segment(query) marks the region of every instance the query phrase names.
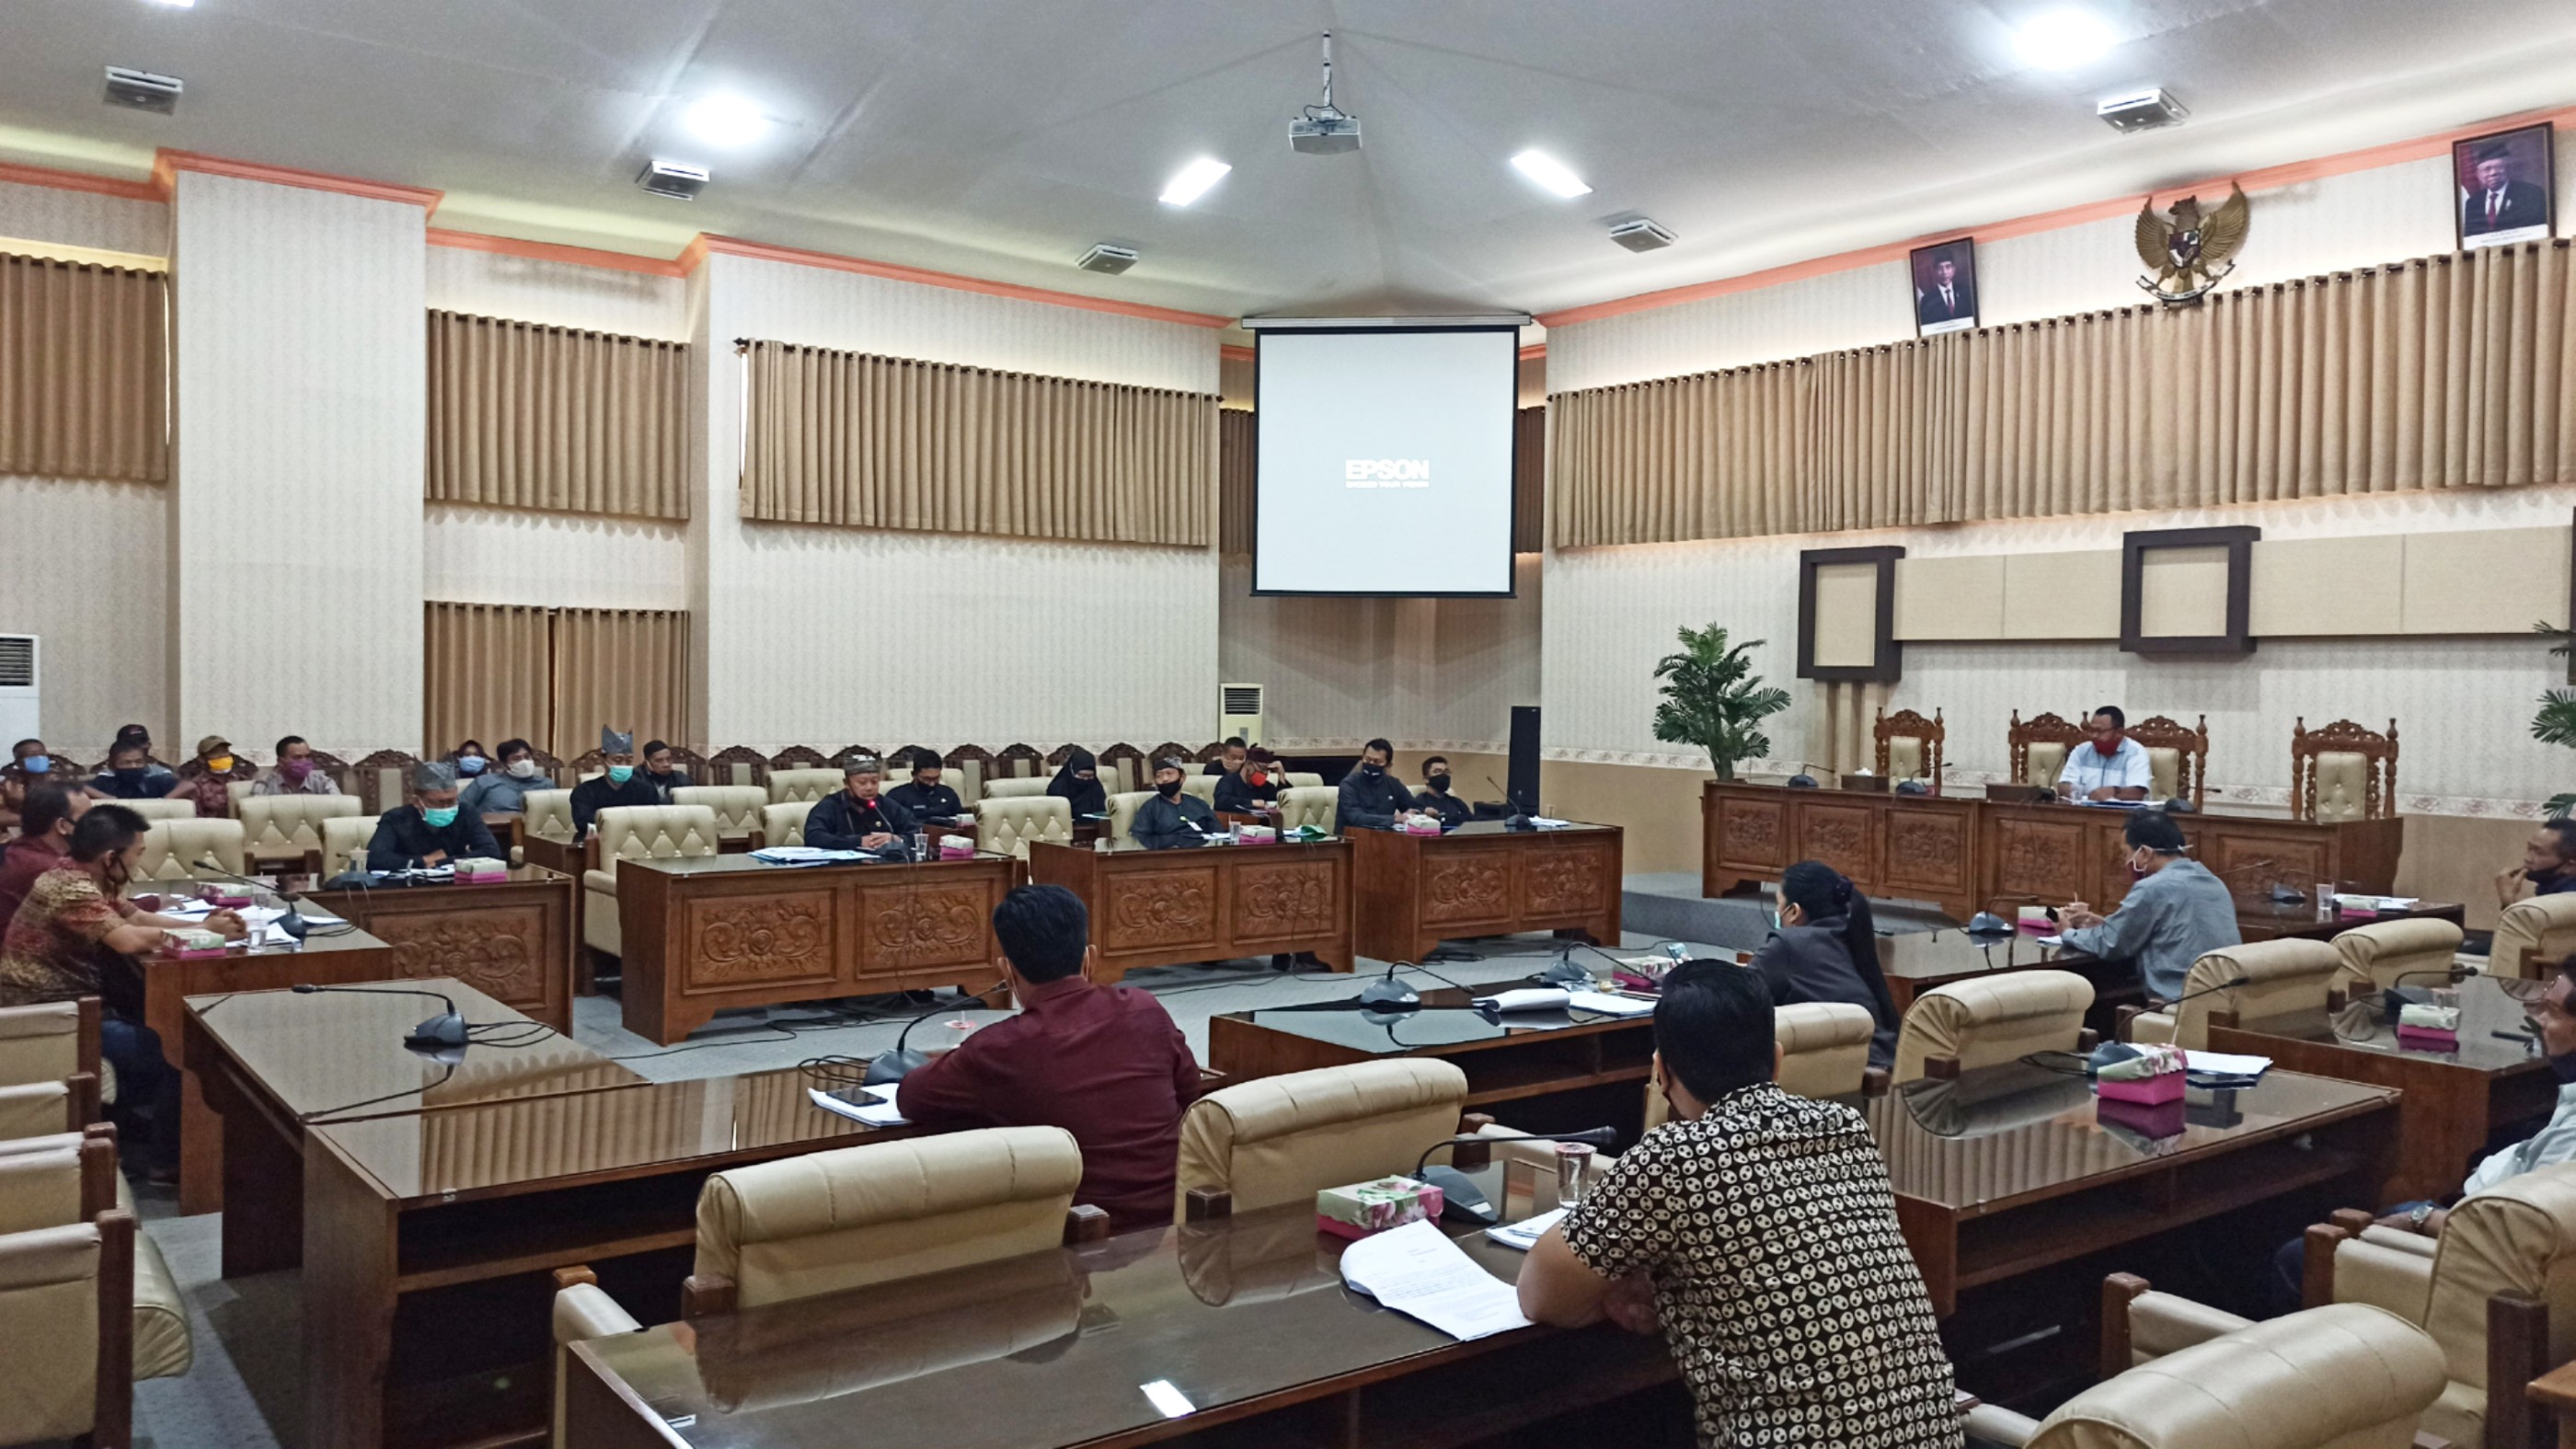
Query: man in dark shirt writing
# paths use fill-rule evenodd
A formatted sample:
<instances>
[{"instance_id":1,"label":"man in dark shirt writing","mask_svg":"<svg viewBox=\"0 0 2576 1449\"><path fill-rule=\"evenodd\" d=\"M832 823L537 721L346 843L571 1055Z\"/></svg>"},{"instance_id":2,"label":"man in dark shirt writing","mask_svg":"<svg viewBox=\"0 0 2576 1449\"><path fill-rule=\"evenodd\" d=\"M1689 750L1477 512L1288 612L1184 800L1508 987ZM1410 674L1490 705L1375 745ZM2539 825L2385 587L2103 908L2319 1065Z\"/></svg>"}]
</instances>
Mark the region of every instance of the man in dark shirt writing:
<instances>
[{"instance_id":1,"label":"man in dark shirt writing","mask_svg":"<svg viewBox=\"0 0 2576 1449\"><path fill-rule=\"evenodd\" d=\"M1183 1035L1154 996L1140 990L1091 983L1087 913L1080 899L1062 886L1036 885L1013 889L992 914L993 930L1005 956L1003 971L1022 1009L1018 1015L984 1028L902 1080L896 1106L908 1120L937 1128L1050 1125L1070 1131L1080 1147L1085 1170L1074 1201L1102 1207L1117 1231L1168 1224L1174 1218L1177 1145L1182 1112L1199 1095L1199 1069Z\"/></svg>"},{"instance_id":2,"label":"man in dark shirt writing","mask_svg":"<svg viewBox=\"0 0 2576 1449\"><path fill-rule=\"evenodd\" d=\"M501 859L504 855L480 817L463 815L459 806L460 791L455 766L443 761L428 761L414 766L411 801L382 815L367 851L367 870L382 872L417 867L451 866L460 858Z\"/></svg>"}]
</instances>

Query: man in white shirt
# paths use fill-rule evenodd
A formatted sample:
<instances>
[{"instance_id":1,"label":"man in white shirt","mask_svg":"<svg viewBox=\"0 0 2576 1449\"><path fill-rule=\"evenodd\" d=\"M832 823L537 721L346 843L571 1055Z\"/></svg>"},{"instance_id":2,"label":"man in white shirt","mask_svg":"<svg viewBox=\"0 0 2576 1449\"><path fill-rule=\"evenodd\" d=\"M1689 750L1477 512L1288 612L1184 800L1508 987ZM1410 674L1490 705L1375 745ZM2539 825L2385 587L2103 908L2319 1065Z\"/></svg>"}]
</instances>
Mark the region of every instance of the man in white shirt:
<instances>
[{"instance_id":1,"label":"man in white shirt","mask_svg":"<svg viewBox=\"0 0 2576 1449\"><path fill-rule=\"evenodd\" d=\"M2061 797L2079 801L2144 801L2153 778L2147 750L2124 734L2125 716L2119 707L2105 704L2094 711L2089 721L2090 741L2070 749L2055 788Z\"/></svg>"}]
</instances>

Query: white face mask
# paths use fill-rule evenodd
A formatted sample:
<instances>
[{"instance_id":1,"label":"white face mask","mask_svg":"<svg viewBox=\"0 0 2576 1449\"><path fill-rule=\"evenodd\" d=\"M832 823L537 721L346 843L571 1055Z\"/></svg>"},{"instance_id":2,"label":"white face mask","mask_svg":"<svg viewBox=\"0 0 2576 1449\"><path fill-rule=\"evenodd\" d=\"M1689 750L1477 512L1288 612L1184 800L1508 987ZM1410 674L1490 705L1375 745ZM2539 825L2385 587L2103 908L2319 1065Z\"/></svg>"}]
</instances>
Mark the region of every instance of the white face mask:
<instances>
[{"instance_id":1,"label":"white face mask","mask_svg":"<svg viewBox=\"0 0 2576 1449\"><path fill-rule=\"evenodd\" d=\"M514 778L523 780L533 778L538 774L538 768L532 759L518 759L506 765L506 773Z\"/></svg>"}]
</instances>

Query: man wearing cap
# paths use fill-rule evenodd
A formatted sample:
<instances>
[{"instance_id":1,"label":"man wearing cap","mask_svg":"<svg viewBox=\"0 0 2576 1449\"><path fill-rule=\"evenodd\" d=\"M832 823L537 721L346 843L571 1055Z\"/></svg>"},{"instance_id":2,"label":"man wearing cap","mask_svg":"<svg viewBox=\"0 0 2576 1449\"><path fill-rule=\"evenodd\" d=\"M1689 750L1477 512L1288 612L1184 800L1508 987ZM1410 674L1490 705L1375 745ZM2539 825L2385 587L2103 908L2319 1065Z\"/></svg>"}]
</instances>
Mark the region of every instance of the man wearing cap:
<instances>
[{"instance_id":1,"label":"man wearing cap","mask_svg":"<svg viewBox=\"0 0 2576 1449\"><path fill-rule=\"evenodd\" d=\"M1205 833L1217 830L1215 815L1208 803L1183 791L1187 763L1177 756L1163 758L1156 765L1153 777L1155 795L1139 806L1131 827L1131 836L1147 850L1195 846L1203 843Z\"/></svg>"},{"instance_id":2,"label":"man wearing cap","mask_svg":"<svg viewBox=\"0 0 2576 1449\"><path fill-rule=\"evenodd\" d=\"M429 761L414 766L410 802L383 814L367 850L367 868L373 872L450 865L461 858L505 858L481 817L462 813L458 807L459 785L454 765L444 761Z\"/></svg>"},{"instance_id":3,"label":"man wearing cap","mask_svg":"<svg viewBox=\"0 0 2576 1449\"><path fill-rule=\"evenodd\" d=\"M2513 179L2511 149L2501 142L2481 148L2472 159L2474 185L2462 188L2461 231L2463 238L2547 227L2549 221L2547 195L2540 186L2530 181Z\"/></svg>"},{"instance_id":4,"label":"man wearing cap","mask_svg":"<svg viewBox=\"0 0 2576 1449\"><path fill-rule=\"evenodd\" d=\"M941 821L962 820L968 813L957 791L941 782L942 762L939 756L923 748L911 757L911 780L885 793L886 800L901 807L917 821Z\"/></svg>"},{"instance_id":5,"label":"man wearing cap","mask_svg":"<svg viewBox=\"0 0 2576 1449\"><path fill-rule=\"evenodd\" d=\"M882 765L874 756L852 755L845 763L845 790L816 801L807 817L803 832L805 844L819 849L877 851L891 844L903 844L908 851L909 838L917 826L914 817L903 806L880 796Z\"/></svg>"},{"instance_id":6,"label":"man wearing cap","mask_svg":"<svg viewBox=\"0 0 2576 1449\"><path fill-rule=\"evenodd\" d=\"M587 839L598 811L606 808L655 806L664 803L662 795L649 780L640 776L633 732L621 733L603 726L600 748L606 773L578 784L570 798L575 842Z\"/></svg>"}]
</instances>

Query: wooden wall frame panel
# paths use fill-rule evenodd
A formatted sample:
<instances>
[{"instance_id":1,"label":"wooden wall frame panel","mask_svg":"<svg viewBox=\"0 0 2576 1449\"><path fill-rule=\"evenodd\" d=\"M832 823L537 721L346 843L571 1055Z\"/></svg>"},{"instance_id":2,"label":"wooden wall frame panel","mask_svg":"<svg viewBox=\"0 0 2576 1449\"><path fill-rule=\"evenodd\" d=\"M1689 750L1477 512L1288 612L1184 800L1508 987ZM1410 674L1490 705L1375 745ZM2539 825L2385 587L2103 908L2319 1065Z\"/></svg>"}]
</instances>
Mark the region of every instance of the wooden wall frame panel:
<instances>
[{"instance_id":1,"label":"wooden wall frame panel","mask_svg":"<svg viewBox=\"0 0 2576 1449\"><path fill-rule=\"evenodd\" d=\"M2127 531L2123 535L2121 577L2121 650L2132 654L2230 656L2251 654L2257 645L2250 631L2252 544L2262 536L2259 526ZM2227 549L2227 592L2224 633L2213 636L2147 636L2142 629L2144 555L2157 550L2216 546Z\"/></svg>"},{"instance_id":2,"label":"wooden wall frame panel","mask_svg":"<svg viewBox=\"0 0 2576 1449\"><path fill-rule=\"evenodd\" d=\"M1802 550L1799 557L1799 603L1796 677L1827 682L1896 682L1901 676L1901 645L1895 638L1895 563L1907 553L1902 546ZM1820 666L1815 662L1816 616L1816 572L1819 567L1842 564L1871 564L1877 567L1873 663L1866 666Z\"/></svg>"}]
</instances>

